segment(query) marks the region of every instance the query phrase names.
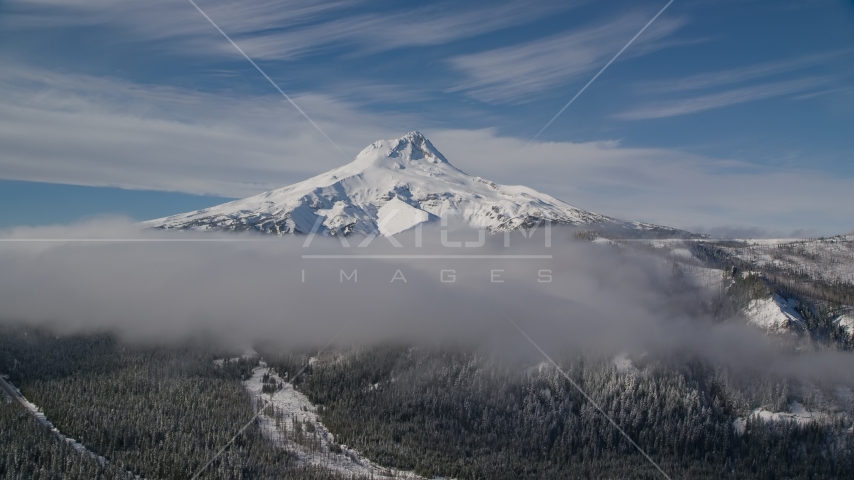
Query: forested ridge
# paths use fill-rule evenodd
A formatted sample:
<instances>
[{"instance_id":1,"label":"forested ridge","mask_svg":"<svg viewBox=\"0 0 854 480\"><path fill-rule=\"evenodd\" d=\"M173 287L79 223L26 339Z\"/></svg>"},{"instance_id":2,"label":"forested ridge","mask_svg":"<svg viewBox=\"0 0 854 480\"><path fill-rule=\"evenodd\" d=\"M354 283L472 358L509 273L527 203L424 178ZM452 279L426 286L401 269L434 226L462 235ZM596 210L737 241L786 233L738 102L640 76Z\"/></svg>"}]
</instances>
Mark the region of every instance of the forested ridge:
<instances>
[{"instance_id":1,"label":"forested ridge","mask_svg":"<svg viewBox=\"0 0 854 480\"><path fill-rule=\"evenodd\" d=\"M188 479L254 415L252 404L241 383L257 360L238 360L218 366L214 364L215 352L197 346L177 347L152 347L124 345L110 335L97 335L56 337L38 329L0 326L0 368L30 401L38 405L58 429L108 460L110 466L98 475L118 475L128 471L149 479ZM45 429L13 412L14 407L5 406L3 412L3 436L14 438L14 442L0 444L0 454L7 462L1 478L30 478L26 473L48 468L47 478L92 478L93 460L74 452L46 456L43 452L65 447ZM341 477L323 469L299 465L286 451L273 447L253 423L205 472L204 479L336 479ZM51 469L50 464L73 457L80 470ZM43 445L24 448L20 445Z\"/></svg>"},{"instance_id":2,"label":"forested ridge","mask_svg":"<svg viewBox=\"0 0 854 480\"><path fill-rule=\"evenodd\" d=\"M337 439L383 466L414 470L421 475L461 478L660 478L660 474L551 366L531 368L474 350L387 345L327 353L311 364L296 384L318 407L318 414ZM149 347L124 345L108 335L55 337L41 330L5 327L0 338L0 366L63 432L109 460L105 467L58 441L14 404L5 405L0 413L3 427L3 478L125 478L127 471L149 478L187 478L252 416L252 405L241 383L258 360L240 359L217 366L213 361L219 354L200 347ZM642 358L631 371L619 371L608 358L574 358L560 360L571 377L674 478L842 478L854 476L853 449L850 418L800 425L790 422L748 421L744 435L736 434L732 421L758 406L782 412L794 399L813 409L821 402L820 395L789 379L712 367L694 358ZM202 478L342 478L331 471L299 465L286 451L273 447L252 424ZM308 364L308 354L262 352L275 371L291 376Z\"/></svg>"},{"instance_id":3,"label":"forested ridge","mask_svg":"<svg viewBox=\"0 0 854 480\"><path fill-rule=\"evenodd\" d=\"M389 344L380 348L362 349L314 362L298 384L321 409L323 420L340 441L389 466L413 470L425 476L438 475L460 478L660 478L660 474L599 412L552 367L530 369L469 350L416 348ZM834 387L773 375L759 369L715 366L687 354L636 359L636 369L620 373L609 358L564 358L561 366L621 427L674 478L854 478L854 436L850 411L836 411L832 420L802 424L787 421L769 422L750 417L754 408L785 413L795 401L809 409L826 410ZM809 296L774 277L755 273L744 274L729 266L721 270L721 291L699 306L699 312L718 322L744 322L741 314L751 301L775 294L797 299L797 310L805 321L805 330L778 340L781 349L794 353L815 350L851 350L852 337L833 321L839 305ZM306 365L306 357L287 352L272 362L278 370L292 372ZM746 421L744 433L735 432L734 420L741 418ZM674 264L674 275L685 275L685 264Z\"/></svg>"},{"instance_id":4,"label":"forested ridge","mask_svg":"<svg viewBox=\"0 0 854 480\"><path fill-rule=\"evenodd\" d=\"M660 478L660 474L552 367L530 372L475 353L386 346L314 363L300 387L321 407L323 422L337 435L337 439L385 465L409 469L426 476L439 475L460 478ZM749 421L744 435L735 434L732 421L754 405L765 405L785 409L798 387L780 379L759 378L722 369L713 369L689 359L649 360L641 370L622 374L607 360L592 361L579 359L563 365L572 378L674 478L842 478L854 475L854 438L847 432L851 422L803 425ZM281 359L277 368L288 370L296 368L294 356Z\"/></svg>"}]
</instances>

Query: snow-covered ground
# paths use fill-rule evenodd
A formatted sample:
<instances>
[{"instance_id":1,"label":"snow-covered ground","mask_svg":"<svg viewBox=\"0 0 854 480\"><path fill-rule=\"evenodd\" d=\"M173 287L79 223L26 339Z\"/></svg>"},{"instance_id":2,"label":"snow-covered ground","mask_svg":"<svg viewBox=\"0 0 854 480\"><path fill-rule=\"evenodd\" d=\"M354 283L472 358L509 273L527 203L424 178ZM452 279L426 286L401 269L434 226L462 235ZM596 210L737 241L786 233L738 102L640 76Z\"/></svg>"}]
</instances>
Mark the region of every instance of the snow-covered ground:
<instances>
[{"instance_id":1,"label":"snow-covered ground","mask_svg":"<svg viewBox=\"0 0 854 480\"><path fill-rule=\"evenodd\" d=\"M766 239L734 239L731 241L742 242L752 245L777 246L778 245L807 241L803 238L768 238Z\"/></svg>"},{"instance_id":2,"label":"snow-covered ground","mask_svg":"<svg viewBox=\"0 0 854 480\"><path fill-rule=\"evenodd\" d=\"M809 239L780 238L776 239L750 239L718 240L702 238L684 239L629 239L620 241L645 245L666 253L672 258L690 261L693 257L690 245L697 243L713 246L715 250L752 265L751 270L780 272L795 276L806 276L810 278L830 282L845 282L854 283L854 233L827 238Z\"/></svg>"},{"instance_id":3,"label":"snow-covered ground","mask_svg":"<svg viewBox=\"0 0 854 480\"><path fill-rule=\"evenodd\" d=\"M792 331L793 328L803 328L805 324L802 318L795 309L795 301L792 299L787 300L775 294L773 297L764 299L752 300L745 311L748 323L755 325L769 332L776 333L783 333Z\"/></svg>"},{"instance_id":4,"label":"snow-covered ground","mask_svg":"<svg viewBox=\"0 0 854 480\"><path fill-rule=\"evenodd\" d=\"M592 239L592 243L599 245L616 246L621 245L617 242L613 240L602 237L598 237L593 240Z\"/></svg>"},{"instance_id":5,"label":"snow-covered ground","mask_svg":"<svg viewBox=\"0 0 854 480\"><path fill-rule=\"evenodd\" d=\"M753 410L748 417L770 422L794 421L800 425L805 425L813 422L822 421L830 421L836 417L829 413L807 411L799 402L795 401L789 405L790 412L773 412L759 408ZM733 423L733 427L736 433L740 435L744 433L747 425L748 418L746 417L739 417Z\"/></svg>"},{"instance_id":6,"label":"snow-covered ground","mask_svg":"<svg viewBox=\"0 0 854 480\"><path fill-rule=\"evenodd\" d=\"M842 326L846 329L849 334L854 335L854 314L850 314L848 315L844 315L840 317L835 321L838 325Z\"/></svg>"},{"instance_id":7,"label":"snow-covered ground","mask_svg":"<svg viewBox=\"0 0 854 480\"><path fill-rule=\"evenodd\" d=\"M357 451L340 444L340 454L336 450L334 437L318 418L317 409L308 398L282 379L262 361L253 371L252 377L243 383L255 403L260 399L267 408L259 417L259 424L264 435L276 445L293 453L304 463L324 467L342 474L368 476L378 480L385 479L419 479L423 478L411 472L382 467L361 456ZM265 375L268 375L268 381L283 385L281 389L273 393L262 393Z\"/></svg>"},{"instance_id":8,"label":"snow-covered ground","mask_svg":"<svg viewBox=\"0 0 854 480\"><path fill-rule=\"evenodd\" d=\"M807 275L811 278L832 282L854 282L854 235L842 235L828 238L801 240L795 239L754 240L743 241L742 246L720 245L723 250L742 260L750 262L758 269L770 269L779 270L796 275Z\"/></svg>"}]
</instances>

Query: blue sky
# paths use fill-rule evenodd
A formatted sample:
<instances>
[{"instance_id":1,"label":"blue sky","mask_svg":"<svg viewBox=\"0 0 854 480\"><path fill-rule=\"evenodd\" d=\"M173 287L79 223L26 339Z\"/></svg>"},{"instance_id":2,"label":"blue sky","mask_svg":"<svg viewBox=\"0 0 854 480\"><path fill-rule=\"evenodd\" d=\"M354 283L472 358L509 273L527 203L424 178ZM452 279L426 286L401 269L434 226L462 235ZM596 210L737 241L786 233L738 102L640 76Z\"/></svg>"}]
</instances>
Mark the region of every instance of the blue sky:
<instances>
[{"instance_id":1,"label":"blue sky","mask_svg":"<svg viewBox=\"0 0 854 480\"><path fill-rule=\"evenodd\" d=\"M666 2L662 1L472 2L429 2L341 1L196 0L199 5L345 150L342 157L186 0L119 2L106 0L0 0L0 227L66 222L98 214L120 214L141 220L194 209L296 182L344 163L375 139L398 137L411 130L421 130L458 168L502 183L525 184L591 211L696 230L736 234L836 234L854 229L854 1L677 0L535 143L526 143Z\"/></svg>"}]
</instances>

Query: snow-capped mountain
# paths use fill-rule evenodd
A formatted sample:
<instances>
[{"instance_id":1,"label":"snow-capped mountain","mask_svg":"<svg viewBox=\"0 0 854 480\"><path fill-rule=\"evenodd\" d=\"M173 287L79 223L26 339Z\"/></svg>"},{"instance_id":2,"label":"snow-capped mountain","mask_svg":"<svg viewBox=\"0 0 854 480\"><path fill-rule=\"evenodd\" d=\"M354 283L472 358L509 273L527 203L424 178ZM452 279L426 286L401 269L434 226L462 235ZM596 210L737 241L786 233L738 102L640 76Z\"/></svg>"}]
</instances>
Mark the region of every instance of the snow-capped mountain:
<instances>
[{"instance_id":1,"label":"snow-capped mountain","mask_svg":"<svg viewBox=\"0 0 854 480\"><path fill-rule=\"evenodd\" d=\"M665 227L636 222L627 222L579 209L550 196L523 186L505 186L477 177L470 176L455 167L420 133L412 132L398 139L375 142L358 154L353 162L290 186L209 208L145 222L145 226L163 229L219 230L232 231L252 230L276 234L317 232L323 234L339 235L379 233L393 235L423 222L436 221L444 215L462 220L470 226L498 232L531 227L546 223L618 229L627 233L659 235L676 235L688 233Z\"/></svg>"}]
</instances>

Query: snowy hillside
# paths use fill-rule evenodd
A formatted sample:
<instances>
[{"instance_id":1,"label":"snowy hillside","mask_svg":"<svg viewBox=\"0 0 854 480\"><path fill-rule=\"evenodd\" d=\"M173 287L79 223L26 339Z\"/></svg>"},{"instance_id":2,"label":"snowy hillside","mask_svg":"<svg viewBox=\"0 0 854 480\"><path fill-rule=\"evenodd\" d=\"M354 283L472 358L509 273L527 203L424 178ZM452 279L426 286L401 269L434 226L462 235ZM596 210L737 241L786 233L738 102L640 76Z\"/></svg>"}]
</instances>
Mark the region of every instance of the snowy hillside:
<instances>
[{"instance_id":1,"label":"snowy hillside","mask_svg":"<svg viewBox=\"0 0 854 480\"><path fill-rule=\"evenodd\" d=\"M523 186L505 186L477 177L470 176L455 167L420 133L412 132L398 139L375 142L362 151L351 163L293 185L214 207L145 222L145 226L163 229L176 229L240 231L251 230L275 234L318 232L324 234L339 235L380 233L390 236L424 222L435 221L445 214L452 221L463 221L470 226L498 232L530 227L546 222L614 229L636 235L670 236L688 234L671 228L636 222L627 222L581 210L550 196Z\"/></svg>"},{"instance_id":2,"label":"snowy hillside","mask_svg":"<svg viewBox=\"0 0 854 480\"><path fill-rule=\"evenodd\" d=\"M854 315L850 314L848 315L844 315L838 318L836 321L837 324L843 326L850 335L854 335Z\"/></svg>"},{"instance_id":3,"label":"snowy hillside","mask_svg":"<svg viewBox=\"0 0 854 480\"><path fill-rule=\"evenodd\" d=\"M757 268L794 276L803 276L832 283L854 283L854 235L841 235L836 237L814 239L752 240L741 241L733 245L721 246L722 250L745 262L749 262Z\"/></svg>"},{"instance_id":4,"label":"snowy hillside","mask_svg":"<svg viewBox=\"0 0 854 480\"><path fill-rule=\"evenodd\" d=\"M258 417L258 423L265 437L273 441L276 446L287 450L294 455L299 463L326 468L351 477L370 478L376 480L409 479L419 480L423 478L411 472L390 468L384 468L360 455L358 451L349 448L345 445L336 445L334 436L323 424L318 417L317 408L307 397L277 375L263 360L253 371L253 375L243 383L258 408L258 401L268 409ZM276 391L264 392L264 385L277 385Z\"/></svg>"},{"instance_id":5,"label":"snowy hillside","mask_svg":"<svg viewBox=\"0 0 854 480\"><path fill-rule=\"evenodd\" d=\"M800 315L795 309L795 301L791 299L786 299L774 294L772 298L752 300L745 312L749 323L760 327L769 332L778 333L788 332L794 329L804 329L804 322Z\"/></svg>"}]
</instances>

